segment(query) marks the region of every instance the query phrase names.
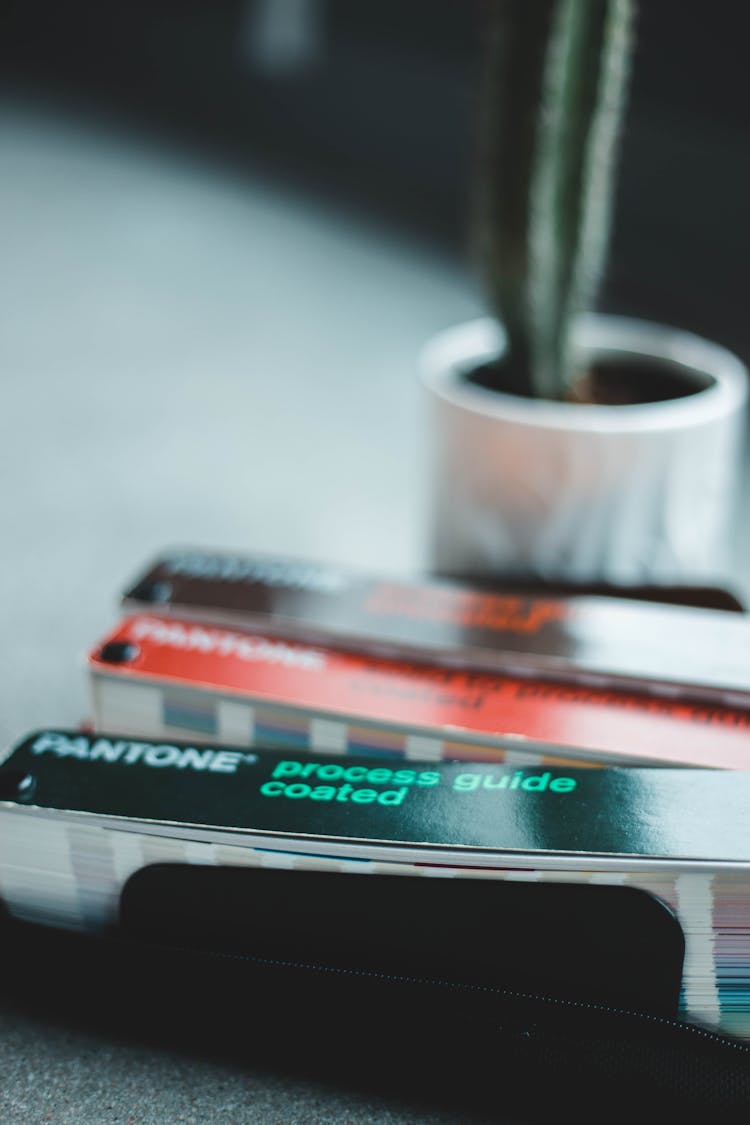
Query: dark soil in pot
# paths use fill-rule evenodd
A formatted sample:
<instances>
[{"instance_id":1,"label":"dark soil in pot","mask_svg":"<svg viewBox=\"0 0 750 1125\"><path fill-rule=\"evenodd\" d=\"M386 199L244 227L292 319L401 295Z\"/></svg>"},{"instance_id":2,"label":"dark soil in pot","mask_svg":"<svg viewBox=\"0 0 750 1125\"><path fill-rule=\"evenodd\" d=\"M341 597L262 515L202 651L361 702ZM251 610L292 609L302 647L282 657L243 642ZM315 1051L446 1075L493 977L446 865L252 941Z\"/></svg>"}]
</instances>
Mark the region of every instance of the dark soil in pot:
<instances>
[{"instance_id":1,"label":"dark soil in pot","mask_svg":"<svg viewBox=\"0 0 750 1125\"><path fill-rule=\"evenodd\" d=\"M688 372L678 366L636 358L632 360L600 360L578 379L565 401L582 404L616 406L621 405L636 405L668 401L686 397L707 389L714 381L708 376L701 377L695 372ZM496 361L479 366L465 375L466 381L471 385L482 387L488 390L532 399L525 377L511 363Z\"/></svg>"}]
</instances>

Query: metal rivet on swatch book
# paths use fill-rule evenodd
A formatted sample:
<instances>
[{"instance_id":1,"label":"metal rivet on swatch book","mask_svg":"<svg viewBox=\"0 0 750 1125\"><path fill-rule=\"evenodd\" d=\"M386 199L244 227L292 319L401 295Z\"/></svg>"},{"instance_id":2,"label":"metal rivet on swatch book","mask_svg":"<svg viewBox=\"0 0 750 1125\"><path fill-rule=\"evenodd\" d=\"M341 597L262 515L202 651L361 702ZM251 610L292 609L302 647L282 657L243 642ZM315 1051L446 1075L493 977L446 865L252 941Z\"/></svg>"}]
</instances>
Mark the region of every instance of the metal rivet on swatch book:
<instances>
[{"instance_id":1,"label":"metal rivet on swatch book","mask_svg":"<svg viewBox=\"0 0 750 1125\"><path fill-rule=\"evenodd\" d=\"M131 662L137 658L140 652L139 648L135 643L124 641L112 641L103 645L98 654L98 659L102 662L110 664L123 664Z\"/></svg>"},{"instance_id":2,"label":"metal rivet on swatch book","mask_svg":"<svg viewBox=\"0 0 750 1125\"><path fill-rule=\"evenodd\" d=\"M172 587L171 583L164 581L148 581L138 584L127 596L137 601L152 604L161 604L169 602L172 595Z\"/></svg>"},{"instance_id":3,"label":"metal rivet on swatch book","mask_svg":"<svg viewBox=\"0 0 750 1125\"><path fill-rule=\"evenodd\" d=\"M36 786L36 780L34 776L21 770L10 770L4 771L0 770L0 800L7 801L15 801L28 800L34 793Z\"/></svg>"}]
</instances>

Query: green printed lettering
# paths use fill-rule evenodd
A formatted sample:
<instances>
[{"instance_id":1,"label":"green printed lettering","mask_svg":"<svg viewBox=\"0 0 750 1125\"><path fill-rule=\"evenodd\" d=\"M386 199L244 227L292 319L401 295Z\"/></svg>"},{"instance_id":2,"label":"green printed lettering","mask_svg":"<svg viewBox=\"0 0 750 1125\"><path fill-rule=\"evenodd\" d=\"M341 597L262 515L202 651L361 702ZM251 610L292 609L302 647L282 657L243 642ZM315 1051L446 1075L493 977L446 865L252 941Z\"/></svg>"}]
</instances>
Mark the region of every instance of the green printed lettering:
<instances>
[{"instance_id":1,"label":"green printed lettering","mask_svg":"<svg viewBox=\"0 0 750 1125\"><path fill-rule=\"evenodd\" d=\"M550 772L546 772L540 775L532 775L524 778L522 782L522 789L529 791L542 791L546 789L551 776Z\"/></svg>"},{"instance_id":2,"label":"green printed lettering","mask_svg":"<svg viewBox=\"0 0 750 1125\"><path fill-rule=\"evenodd\" d=\"M503 789L507 788L509 778L508 775L502 775L496 779L491 775L485 775L483 779L483 788L488 790L497 789Z\"/></svg>"},{"instance_id":3,"label":"green printed lettering","mask_svg":"<svg viewBox=\"0 0 750 1125\"><path fill-rule=\"evenodd\" d=\"M569 792L575 789L577 784L577 779L566 777L559 777L550 781L549 788L553 791L562 793Z\"/></svg>"},{"instance_id":4,"label":"green printed lettering","mask_svg":"<svg viewBox=\"0 0 750 1125\"><path fill-rule=\"evenodd\" d=\"M344 773L344 768L337 764L326 764L324 765L319 765L317 771L317 776L322 779L329 780L336 780L342 777Z\"/></svg>"},{"instance_id":5,"label":"green printed lettering","mask_svg":"<svg viewBox=\"0 0 750 1125\"><path fill-rule=\"evenodd\" d=\"M366 780L372 784L386 784L391 780L393 772L392 769L380 767L368 771L366 775Z\"/></svg>"},{"instance_id":6,"label":"green printed lettering","mask_svg":"<svg viewBox=\"0 0 750 1125\"><path fill-rule=\"evenodd\" d=\"M364 788L362 789L353 789L351 796L351 800L356 803L371 803L377 799L378 795L377 790Z\"/></svg>"},{"instance_id":7,"label":"green printed lettering","mask_svg":"<svg viewBox=\"0 0 750 1125\"><path fill-rule=\"evenodd\" d=\"M302 770L302 764L295 761L284 760L277 764L273 771L272 777L277 778L295 776L299 775Z\"/></svg>"},{"instance_id":8,"label":"green printed lettering","mask_svg":"<svg viewBox=\"0 0 750 1125\"><path fill-rule=\"evenodd\" d=\"M294 799L305 798L309 796L311 792L311 787L305 783L291 783L293 784L286 785L284 791L286 796Z\"/></svg>"},{"instance_id":9,"label":"green printed lettering","mask_svg":"<svg viewBox=\"0 0 750 1125\"><path fill-rule=\"evenodd\" d=\"M383 805L398 805L402 804L408 791L407 786L403 786L396 790L387 790L383 791L377 795L377 802Z\"/></svg>"},{"instance_id":10,"label":"green printed lettering","mask_svg":"<svg viewBox=\"0 0 750 1125\"><path fill-rule=\"evenodd\" d=\"M310 793L311 800L327 801L331 801L335 799L336 789L332 786L316 786Z\"/></svg>"},{"instance_id":11,"label":"green printed lettering","mask_svg":"<svg viewBox=\"0 0 750 1125\"><path fill-rule=\"evenodd\" d=\"M481 780L480 775L472 773L458 774L454 779L453 786L454 790L466 792L476 790Z\"/></svg>"},{"instance_id":12,"label":"green printed lettering","mask_svg":"<svg viewBox=\"0 0 750 1125\"><path fill-rule=\"evenodd\" d=\"M417 784L421 786L433 786L439 784L440 780L440 773L433 771L425 771L420 773L417 779Z\"/></svg>"}]
</instances>

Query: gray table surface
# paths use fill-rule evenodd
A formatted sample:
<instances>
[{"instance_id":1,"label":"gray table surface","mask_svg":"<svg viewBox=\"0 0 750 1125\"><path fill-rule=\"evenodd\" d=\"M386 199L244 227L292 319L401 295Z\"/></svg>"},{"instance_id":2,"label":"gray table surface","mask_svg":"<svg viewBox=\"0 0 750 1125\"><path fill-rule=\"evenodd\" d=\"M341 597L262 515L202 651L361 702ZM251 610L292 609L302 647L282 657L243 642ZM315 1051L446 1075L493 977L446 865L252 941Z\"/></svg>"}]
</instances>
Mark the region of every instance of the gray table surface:
<instances>
[{"instance_id":1,"label":"gray table surface","mask_svg":"<svg viewBox=\"0 0 750 1125\"><path fill-rule=\"evenodd\" d=\"M0 103L0 438L2 558L0 565L0 735L3 744L42 724L75 725L88 714L83 654L115 619L117 593L144 561L165 545L183 543L293 555L399 572L423 565L423 410L414 368L418 350L432 332L475 314L480 306L464 269L436 254L258 177L241 180L185 157L30 104ZM0 1121L32 1123L265 1122L442 1122L452 1118L265 1068L254 1069L98 1037L83 1028L6 1005L0 995Z\"/></svg>"},{"instance_id":2,"label":"gray table surface","mask_svg":"<svg viewBox=\"0 0 750 1125\"><path fill-rule=\"evenodd\" d=\"M145 560L165 545L181 543L262 551L398 570L420 565L421 553L420 499L421 413L414 357L431 332L474 313L475 302L461 270L431 254L259 178L249 183L108 131L19 102L0 105L0 389L1 662L0 737L4 744L43 724L77 725L89 712L83 654L116 619L118 592ZM0 1121L64 1125L164 1122L375 1122L448 1121L389 1101L263 1068L249 1068L99 1037L74 1022L58 1024L0 998Z\"/></svg>"}]
</instances>

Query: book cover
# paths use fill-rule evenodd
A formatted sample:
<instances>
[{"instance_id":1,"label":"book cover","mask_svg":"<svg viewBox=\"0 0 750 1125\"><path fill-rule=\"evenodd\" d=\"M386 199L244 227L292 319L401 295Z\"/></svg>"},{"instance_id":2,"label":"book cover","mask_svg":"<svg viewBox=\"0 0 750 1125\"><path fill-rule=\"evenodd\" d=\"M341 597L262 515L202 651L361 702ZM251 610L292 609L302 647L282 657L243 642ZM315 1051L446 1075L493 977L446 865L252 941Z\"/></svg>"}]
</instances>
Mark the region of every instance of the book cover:
<instances>
[{"instance_id":1,"label":"book cover","mask_svg":"<svg viewBox=\"0 0 750 1125\"><path fill-rule=\"evenodd\" d=\"M0 858L0 894L10 914L26 920L99 931L118 926L122 890L133 874L153 865L252 867L366 877L370 875L630 888L645 892L677 918L685 942L679 992L680 1018L735 1036L750 1038L750 773L699 770L621 769L522 769L491 763L432 762L390 763L367 755L342 760L248 749L44 730L32 734L10 753L0 771L3 848ZM556 933L547 934L551 955Z\"/></svg>"},{"instance_id":2,"label":"book cover","mask_svg":"<svg viewBox=\"0 0 750 1125\"><path fill-rule=\"evenodd\" d=\"M152 737L187 737L236 743L292 746L334 754L364 752L406 757L505 760L512 763L653 764L750 769L750 711L683 699L666 699L625 691L542 681L370 656L150 613L126 618L96 646L89 656L94 722L99 729L117 729Z\"/></svg>"},{"instance_id":3,"label":"book cover","mask_svg":"<svg viewBox=\"0 0 750 1125\"><path fill-rule=\"evenodd\" d=\"M675 692L695 698L719 698L731 705L747 706L750 701L750 622L743 614L592 596L562 598L491 593L444 581L368 577L337 567L280 559L179 549L160 556L129 588L123 598L126 609L148 609L232 625L243 625L273 635L435 663L601 685L619 682L651 692Z\"/></svg>"}]
</instances>

